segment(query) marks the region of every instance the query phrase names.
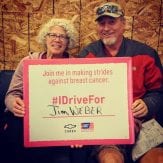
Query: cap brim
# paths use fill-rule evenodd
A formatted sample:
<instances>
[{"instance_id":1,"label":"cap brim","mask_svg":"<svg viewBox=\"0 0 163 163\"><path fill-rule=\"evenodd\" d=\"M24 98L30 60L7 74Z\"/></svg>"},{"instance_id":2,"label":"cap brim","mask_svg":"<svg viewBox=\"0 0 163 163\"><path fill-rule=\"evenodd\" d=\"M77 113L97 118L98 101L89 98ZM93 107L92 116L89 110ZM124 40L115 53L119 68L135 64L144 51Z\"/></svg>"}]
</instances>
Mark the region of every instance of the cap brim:
<instances>
[{"instance_id":1,"label":"cap brim","mask_svg":"<svg viewBox=\"0 0 163 163\"><path fill-rule=\"evenodd\" d=\"M121 15L113 13L106 13L102 14L97 17L96 17L95 21L96 21L100 20L98 19L104 16L112 17L117 18L121 16Z\"/></svg>"}]
</instances>

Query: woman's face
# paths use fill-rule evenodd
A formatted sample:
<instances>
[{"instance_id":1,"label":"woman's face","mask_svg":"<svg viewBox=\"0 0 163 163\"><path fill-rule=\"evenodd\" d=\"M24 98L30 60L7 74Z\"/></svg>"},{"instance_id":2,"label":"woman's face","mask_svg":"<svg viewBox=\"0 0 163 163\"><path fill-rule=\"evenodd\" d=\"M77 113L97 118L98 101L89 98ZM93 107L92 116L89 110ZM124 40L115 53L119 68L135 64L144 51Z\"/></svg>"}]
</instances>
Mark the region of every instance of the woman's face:
<instances>
[{"instance_id":1,"label":"woman's face","mask_svg":"<svg viewBox=\"0 0 163 163\"><path fill-rule=\"evenodd\" d=\"M63 53L66 49L68 45L68 42L69 40L65 31L62 27L58 26L54 26L56 27L51 28L50 32L47 34L46 38L47 54L48 58L57 57L62 57Z\"/></svg>"}]
</instances>

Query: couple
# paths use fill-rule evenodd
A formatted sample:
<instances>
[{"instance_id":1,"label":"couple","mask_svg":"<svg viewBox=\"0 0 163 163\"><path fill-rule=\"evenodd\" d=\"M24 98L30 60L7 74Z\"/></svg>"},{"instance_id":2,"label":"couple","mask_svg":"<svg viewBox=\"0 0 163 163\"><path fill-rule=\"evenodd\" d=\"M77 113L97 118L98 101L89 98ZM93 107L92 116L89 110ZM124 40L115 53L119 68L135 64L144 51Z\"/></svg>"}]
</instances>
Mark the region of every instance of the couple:
<instances>
[{"instance_id":1,"label":"couple","mask_svg":"<svg viewBox=\"0 0 163 163\"><path fill-rule=\"evenodd\" d=\"M96 11L96 15L97 31L99 36L99 40L93 42L87 46L79 53L78 57L83 58L106 57L132 57L133 66L137 68L133 73L133 97L134 99L131 110L135 119L135 132L138 134L141 121L146 121L156 116L158 110L161 106L163 87L163 72L161 63L158 55L156 51L150 47L146 45L136 41L128 39L123 36L125 29L125 20L123 8L118 3L112 2L108 2L98 7ZM69 20L52 18L49 22L43 25L38 34L38 42L45 48L45 52L35 53L31 53L26 57L21 60L14 74L8 91L6 95L5 102L7 110L13 113L14 116L19 118L22 124L22 118L25 113L25 108L23 100L23 71L23 60L28 59L42 59L65 58L70 58L67 50L73 48L76 44L77 40L77 33L73 25ZM130 156L129 152L132 147L131 145L121 146L122 145L100 146L96 147L92 146L90 147L77 145L70 147L55 147L42 150L36 149L30 149L27 153L32 153L36 156L32 159L36 162L41 159L45 159L46 161L55 163L66 162L73 162L70 156L75 158L72 153L73 150L80 153L81 158L77 158L78 162L85 158L91 158L100 163L123 163L129 161ZM157 163L159 159L163 159L163 148L154 148L138 160L141 163L145 163L148 158L155 156L154 162ZM46 160L48 155L50 159ZM53 158L50 156L53 155Z\"/></svg>"}]
</instances>

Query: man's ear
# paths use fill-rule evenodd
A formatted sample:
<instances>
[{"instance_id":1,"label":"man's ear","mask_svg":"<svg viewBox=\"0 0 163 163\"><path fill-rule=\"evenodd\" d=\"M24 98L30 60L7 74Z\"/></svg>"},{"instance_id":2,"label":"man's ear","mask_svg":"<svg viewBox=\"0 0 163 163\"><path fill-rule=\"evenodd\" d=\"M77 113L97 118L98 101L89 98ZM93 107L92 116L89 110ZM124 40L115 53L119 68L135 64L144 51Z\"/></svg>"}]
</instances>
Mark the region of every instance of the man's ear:
<instances>
[{"instance_id":1,"label":"man's ear","mask_svg":"<svg viewBox=\"0 0 163 163\"><path fill-rule=\"evenodd\" d=\"M124 25L126 25L126 21L125 17L121 17L121 19Z\"/></svg>"}]
</instances>

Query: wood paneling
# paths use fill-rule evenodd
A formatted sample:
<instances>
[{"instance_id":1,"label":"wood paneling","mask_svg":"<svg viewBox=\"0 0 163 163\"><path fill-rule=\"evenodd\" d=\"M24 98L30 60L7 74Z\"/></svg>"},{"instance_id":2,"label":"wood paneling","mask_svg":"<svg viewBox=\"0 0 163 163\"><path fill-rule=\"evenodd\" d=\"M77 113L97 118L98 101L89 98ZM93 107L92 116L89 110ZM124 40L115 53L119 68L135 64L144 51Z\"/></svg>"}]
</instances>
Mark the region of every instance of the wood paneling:
<instances>
[{"instance_id":1,"label":"wood paneling","mask_svg":"<svg viewBox=\"0 0 163 163\"><path fill-rule=\"evenodd\" d=\"M96 32L95 11L98 5L105 2L110 0L1 0L0 3L0 65L0 69L15 69L20 59L27 55L29 51L41 51L42 47L36 42L37 33L41 25L52 17L58 17L71 19L78 31L79 38L78 45L73 49L70 52L72 56L77 55L80 50L86 45L95 40L99 38ZM126 37L135 39L145 43L151 46L157 50L163 64L163 5L161 4L162 0L155 0L157 1L149 0L113 0L119 3L123 6L125 10L126 20L126 31L124 34Z\"/></svg>"},{"instance_id":2,"label":"wood paneling","mask_svg":"<svg viewBox=\"0 0 163 163\"><path fill-rule=\"evenodd\" d=\"M134 28L133 31L133 39L140 41L147 44L156 49L157 49L158 45L159 33L159 24L160 24L158 20L157 19L153 20L151 20L151 17L148 17L146 16L145 20L144 17L135 17L133 28Z\"/></svg>"},{"instance_id":3,"label":"wood paneling","mask_svg":"<svg viewBox=\"0 0 163 163\"><path fill-rule=\"evenodd\" d=\"M28 44L28 15L27 13L9 12L4 12L3 15L3 24L4 38L4 42L5 54L4 52L5 59L6 61L13 62L18 61L23 57L27 55L29 49Z\"/></svg>"},{"instance_id":4,"label":"wood paneling","mask_svg":"<svg viewBox=\"0 0 163 163\"><path fill-rule=\"evenodd\" d=\"M21 12L19 13L26 12L31 12L29 13L38 12L44 12L46 14L50 13L51 15L53 12L53 0L1 0L0 3L1 10L5 12Z\"/></svg>"},{"instance_id":5,"label":"wood paneling","mask_svg":"<svg viewBox=\"0 0 163 163\"><path fill-rule=\"evenodd\" d=\"M37 51L37 52L40 51L44 50L37 42L37 35L40 28L42 24L46 22L48 20L53 17L52 13L51 15L49 14L45 14L41 12L38 13L31 13L29 17L29 41L30 51L34 52Z\"/></svg>"},{"instance_id":6,"label":"wood paneling","mask_svg":"<svg viewBox=\"0 0 163 163\"><path fill-rule=\"evenodd\" d=\"M2 14L0 11L0 62L2 62L3 64L4 58L4 51L3 44L4 46L3 41L3 33L2 20ZM1 66L0 65L0 67L1 67Z\"/></svg>"}]
</instances>

